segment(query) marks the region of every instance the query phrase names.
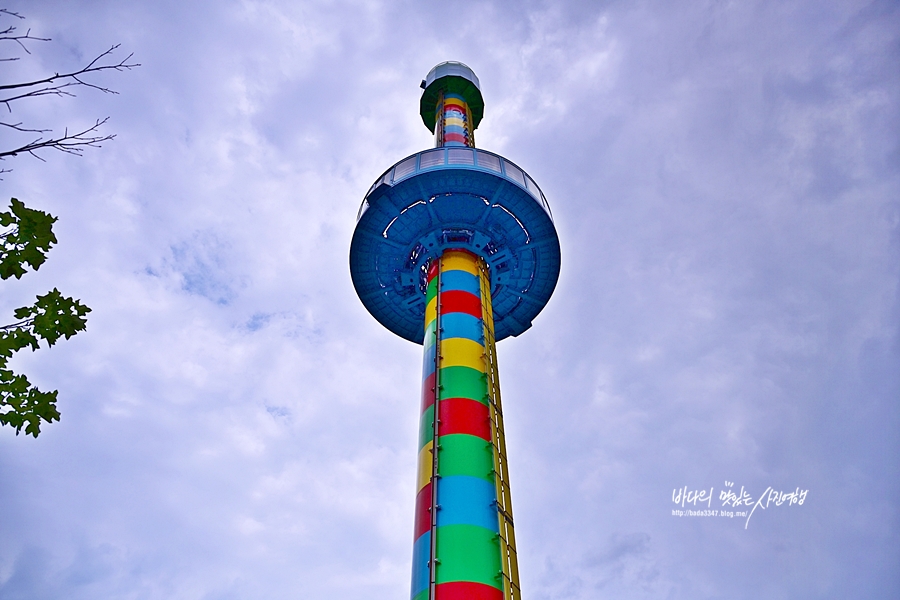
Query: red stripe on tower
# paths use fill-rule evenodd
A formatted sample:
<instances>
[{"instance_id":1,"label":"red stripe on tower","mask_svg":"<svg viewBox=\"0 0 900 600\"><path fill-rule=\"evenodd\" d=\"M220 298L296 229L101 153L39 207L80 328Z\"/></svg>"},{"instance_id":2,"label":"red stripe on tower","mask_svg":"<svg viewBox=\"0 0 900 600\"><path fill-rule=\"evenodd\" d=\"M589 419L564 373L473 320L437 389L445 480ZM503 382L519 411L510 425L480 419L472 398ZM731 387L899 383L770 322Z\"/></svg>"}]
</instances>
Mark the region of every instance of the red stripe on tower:
<instances>
[{"instance_id":1,"label":"red stripe on tower","mask_svg":"<svg viewBox=\"0 0 900 600\"><path fill-rule=\"evenodd\" d=\"M468 314L480 319L482 315L481 299L469 292L454 290L449 290L441 293L441 310L442 314L453 313L455 312Z\"/></svg>"},{"instance_id":2,"label":"red stripe on tower","mask_svg":"<svg viewBox=\"0 0 900 600\"><path fill-rule=\"evenodd\" d=\"M435 591L436 600L503 600L503 591L494 587L479 583L459 581L457 582L448 582L437 585Z\"/></svg>"},{"instance_id":3,"label":"red stripe on tower","mask_svg":"<svg viewBox=\"0 0 900 600\"><path fill-rule=\"evenodd\" d=\"M427 376L423 382L422 391L422 413L424 413L427 408L433 405L435 401L435 391L436 373L434 372Z\"/></svg>"},{"instance_id":4,"label":"red stripe on tower","mask_svg":"<svg viewBox=\"0 0 900 600\"><path fill-rule=\"evenodd\" d=\"M491 441L491 433L489 411L488 406L478 401L466 398L449 398L441 400L441 435L458 434L467 434L479 437L487 441Z\"/></svg>"},{"instance_id":5,"label":"red stripe on tower","mask_svg":"<svg viewBox=\"0 0 900 600\"><path fill-rule=\"evenodd\" d=\"M415 519L415 528L414 539L418 539L422 534L430 530L431 524L431 515L430 508L432 500L432 483L430 482L419 491L416 498Z\"/></svg>"}]
</instances>

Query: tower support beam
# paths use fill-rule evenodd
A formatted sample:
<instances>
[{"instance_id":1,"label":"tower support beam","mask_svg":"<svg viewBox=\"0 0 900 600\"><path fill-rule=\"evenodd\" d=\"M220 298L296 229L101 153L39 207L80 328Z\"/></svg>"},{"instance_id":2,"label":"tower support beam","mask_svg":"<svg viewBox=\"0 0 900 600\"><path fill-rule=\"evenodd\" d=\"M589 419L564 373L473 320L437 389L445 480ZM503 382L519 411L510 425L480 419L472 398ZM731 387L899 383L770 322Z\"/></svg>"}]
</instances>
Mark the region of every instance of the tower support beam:
<instances>
[{"instance_id":1,"label":"tower support beam","mask_svg":"<svg viewBox=\"0 0 900 600\"><path fill-rule=\"evenodd\" d=\"M487 263L483 258L479 258L484 329L484 344L486 356L486 377L493 450L501 561L505 600L521 600L513 517L503 416L500 393L499 376L491 299L491 291L490 276Z\"/></svg>"}]
</instances>

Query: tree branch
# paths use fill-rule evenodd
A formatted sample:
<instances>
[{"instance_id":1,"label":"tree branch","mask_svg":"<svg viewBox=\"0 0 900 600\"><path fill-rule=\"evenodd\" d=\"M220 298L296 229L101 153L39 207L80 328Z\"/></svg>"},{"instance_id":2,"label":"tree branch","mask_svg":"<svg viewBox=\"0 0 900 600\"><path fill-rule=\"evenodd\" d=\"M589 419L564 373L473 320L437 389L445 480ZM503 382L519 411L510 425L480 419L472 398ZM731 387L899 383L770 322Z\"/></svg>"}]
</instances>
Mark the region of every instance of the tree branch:
<instances>
[{"instance_id":1,"label":"tree branch","mask_svg":"<svg viewBox=\"0 0 900 600\"><path fill-rule=\"evenodd\" d=\"M35 37L30 35L30 29L28 29L24 35L14 35L16 28L13 24L0 31L0 41L15 41L28 55L30 52L22 40L46 41L50 41L50 38L43 38ZM23 16L7 9L0 9L0 13L24 20ZM19 60L18 56L8 58L0 58L0 61L12 61Z\"/></svg>"},{"instance_id":2,"label":"tree branch","mask_svg":"<svg viewBox=\"0 0 900 600\"><path fill-rule=\"evenodd\" d=\"M30 318L8 325L0 326L0 332L6 332L10 331L14 329L31 327L34 323L34 319Z\"/></svg>"},{"instance_id":3,"label":"tree branch","mask_svg":"<svg viewBox=\"0 0 900 600\"><path fill-rule=\"evenodd\" d=\"M86 147L99 148L103 142L109 141L115 138L115 134L103 135L91 135L107 122L109 117L101 120L97 120L93 126L74 134L68 134L67 128L62 137L45 139L41 136L22 146L12 150L0 151L0 161L9 156L16 156L20 154L28 154L42 161L45 160L34 152L43 149L54 149L68 154L81 155Z\"/></svg>"},{"instance_id":4,"label":"tree branch","mask_svg":"<svg viewBox=\"0 0 900 600\"><path fill-rule=\"evenodd\" d=\"M117 63L111 64L96 64L120 47L120 44L115 44L92 60L88 65L78 70L66 73L57 73L43 79L19 83L0 85L0 90L8 90L25 88L49 84L59 80L72 79L77 83L70 82L66 85L83 85L94 88L107 93L117 93L112 90L83 81L79 77L92 73L108 70L122 71L141 66L140 63L128 63L133 53ZM14 97L0 100L3 103L7 103L19 97ZM48 89L66 87L58 84L54 86L48 86Z\"/></svg>"},{"instance_id":5,"label":"tree branch","mask_svg":"<svg viewBox=\"0 0 900 600\"><path fill-rule=\"evenodd\" d=\"M42 133L46 133L52 130L46 129L32 129L23 127L21 122L13 124L0 121L0 126L5 126L17 131L23 132Z\"/></svg>"},{"instance_id":6,"label":"tree branch","mask_svg":"<svg viewBox=\"0 0 900 600\"><path fill-rule=\"evenodd\" d=\"M81 86L94 89L106 94L118 94L115 90L90 81L92 75L106 71L126 71L142 65L131 61L133 53L116 62L112 55L121 47L117 43L96 56L80 69L61 73L57 72L49 76L29 81L0 84L0 102L12 114L12 103L24 99L44 96L75 97L74 88ZM102 143L115 139L115 134L99 135L99 128L108 121L108 117L96 120L91 127L69 134L67 128L62 136L54 136L49 129L27 126L20 122L0 121L0 127L19 133L38 134L25 144L27 137L6 142L14 147L10 149L0 149L0 162L7 157L28 154L43 161L38 151L49 148L68 154L81 155L86 147L100 147ZM23 34L18 33L15 24L0 28L0 42L15 42L26 54L31 54L25 41L50 41L50 38L32 37L30 28ZM23 16L8 9L0 8L0 18L7 17L22 20ZM18 60L16 56L0 57L0 62ZM10 171L5 168L0 168L0 175Z\"/></svg>"}]
</instances>

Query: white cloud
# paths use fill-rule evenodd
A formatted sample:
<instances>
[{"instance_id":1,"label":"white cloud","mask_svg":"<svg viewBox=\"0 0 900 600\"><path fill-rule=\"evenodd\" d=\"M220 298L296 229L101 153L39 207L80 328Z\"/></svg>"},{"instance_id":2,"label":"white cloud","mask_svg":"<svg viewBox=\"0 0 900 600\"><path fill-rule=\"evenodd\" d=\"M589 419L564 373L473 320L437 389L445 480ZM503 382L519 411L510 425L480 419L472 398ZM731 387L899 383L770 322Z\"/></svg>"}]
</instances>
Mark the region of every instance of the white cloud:
<instances>
[{"instance_id":1,"label":"white cloud","mask_svg":"<svg viewBox=\"0 0 900 600\"><path fill-rule=\"evenodd\" d=\"M90 93L28 105L15 113L60 127L108 115L117 140L79 159L49 155L47 164L19 157L1 184L6 193L59 216L59 244L39 273L2 285L4 313L55 286L93 307L86 333L15 361L42 387L59 390L63 419L34 440L0 431L0 596L7 598L394 598L408 593L420 349L388 334L361 307L348 277L348 249L359 201L373 180L395 161L432 143L418 116L418 81L439 61L456 58L472 66L482 81L487 108L477 144L507 155L535 177L552 204L563 247L563 272L555 296L527 334L499 344L523 587L534 598L889 597L897 592L898 316L897 10L888 3L608 3L473 3L464 19L448 17L447 4L274 2L14 4L36 33L55 38L13 69L54 69L79 63L118 40L144 66L109 79L119 96ZM750 523L670 516L672 488L723 486L726 478L759 493L767 486L810 489L805 506L755 515Z\"/></svg>"}]
</instances>

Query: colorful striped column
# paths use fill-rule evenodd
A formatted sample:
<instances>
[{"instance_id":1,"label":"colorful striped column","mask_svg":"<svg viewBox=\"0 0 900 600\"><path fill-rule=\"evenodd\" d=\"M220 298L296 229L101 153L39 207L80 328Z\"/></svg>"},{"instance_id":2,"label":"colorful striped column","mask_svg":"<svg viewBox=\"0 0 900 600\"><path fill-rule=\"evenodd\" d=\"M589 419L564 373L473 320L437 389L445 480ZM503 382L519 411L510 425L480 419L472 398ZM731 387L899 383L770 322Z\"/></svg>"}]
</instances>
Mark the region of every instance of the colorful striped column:
<instances>
[{"instance_id":1,"label":"colorful striped column","mask_svg":"<svg viewBox=\"0 0 900 600\"><path fill-rule=\"evenodd\" d=\"M474 152L474 133L485 113L479 79L468 66L452 60L435 65L420 84L419 114L438 147L451 147L445 152L424 151L398 162L372 185L358 214L350 252L350 270L356 292L372 315L393 333L424 346L423 385L420 417L411 600L521 600L508 464L495 341L524 332L549 299L559 275L559 242L546 201L537 186L510 162L487 152ZM424 289L420 276L427 270Z\"/></svg>"},{"instance_id":2,"label":"colorful striped column","mask_svg":"<svg viewBox=\"0 0 900 600\"><path fill-rule=\"evenodd\" d=\"M436 146L474 147L474 135L471 125L471 114L466 100L459 94L447 92L438 103L436 109Z\"/></svg>"},{"instance_id":3,"label":"colorful striped column","mask_svg":"<svg viewBox=\"0 0 900 600\"><path fill-rule=\"evenodd\" d=\"M504 600L504 588L500 528L502 515L498 520L496 467L498 456L492 443L492 414L487 373L492 368L485 347L485 339L493 340L491 318L485 324L482 296L484 274L475 255L465 250L446 250L429 269L426 299L422 406L420 425L414 554L411 599L416 600Z\"/></svg>"}]
</instances>

